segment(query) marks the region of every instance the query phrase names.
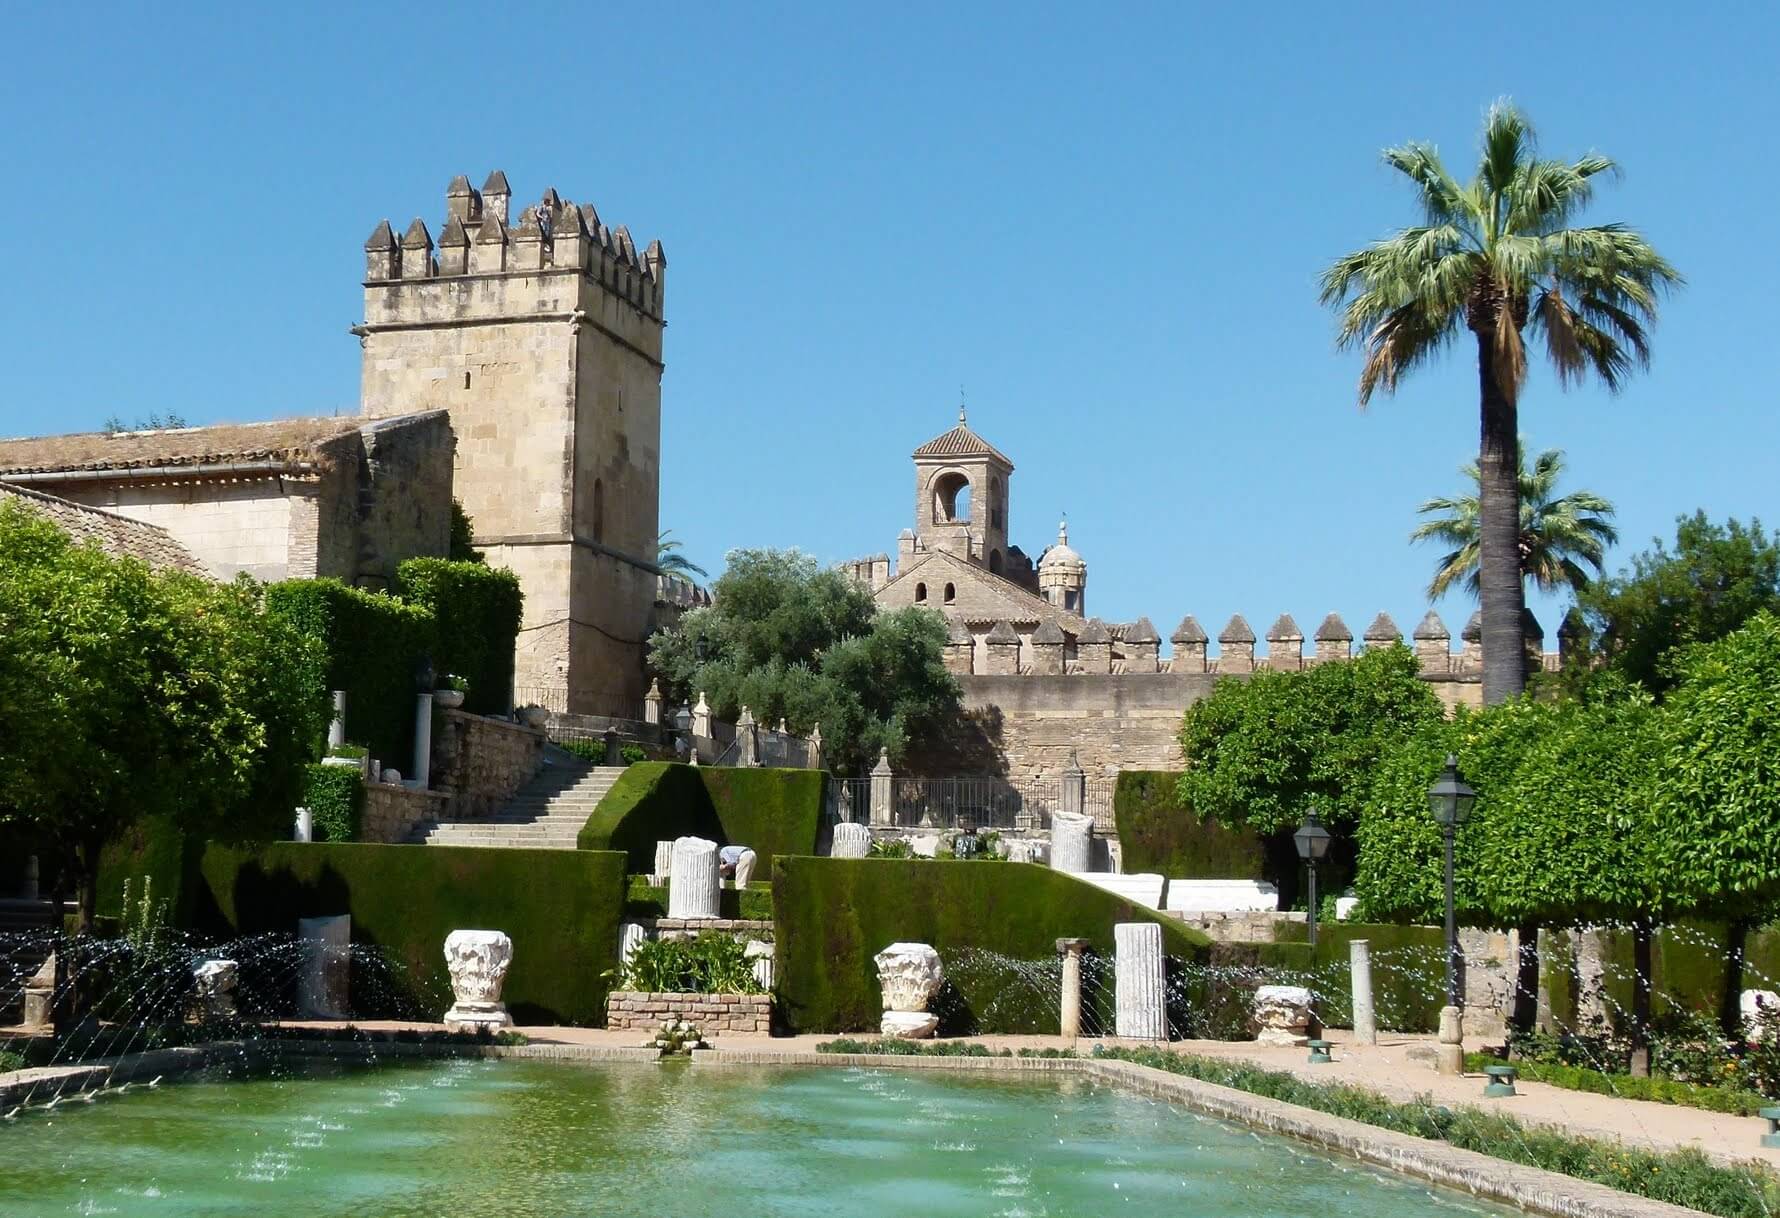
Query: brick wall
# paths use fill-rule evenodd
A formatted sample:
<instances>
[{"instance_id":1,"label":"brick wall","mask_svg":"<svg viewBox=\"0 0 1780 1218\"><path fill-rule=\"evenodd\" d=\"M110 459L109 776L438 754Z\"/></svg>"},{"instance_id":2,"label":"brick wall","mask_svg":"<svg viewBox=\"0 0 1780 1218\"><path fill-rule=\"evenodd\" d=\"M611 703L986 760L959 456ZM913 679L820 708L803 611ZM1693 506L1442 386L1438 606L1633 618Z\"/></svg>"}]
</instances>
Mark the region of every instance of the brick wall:
<instances>
[{"instance_id":1,"label":"brick wall","mask_svg":"<svg viewBox=\"0 0 1780 1218\"><path fill-rule=\"evenodd\" d=\"M687 1020L707 1035L727 1033L766 1035L771 1032L771 999L769 995L729 995L614 991L609 995L606 1024L607 1029L633 1029L653 1031L669 1020Z\"/></svg>"},{"instance_id":2,"label":"brick wall","mask_svg":"<svg viewBox=\"0 0 1780 1218\"><path fill-rule=\"evenodd\" d=\"M431 758L431 780L435 790L452 796L452 818L477 818L492 815L537 773L546 739L542 730L453 709L440 712Z\"/></svg>"}]
</instances>

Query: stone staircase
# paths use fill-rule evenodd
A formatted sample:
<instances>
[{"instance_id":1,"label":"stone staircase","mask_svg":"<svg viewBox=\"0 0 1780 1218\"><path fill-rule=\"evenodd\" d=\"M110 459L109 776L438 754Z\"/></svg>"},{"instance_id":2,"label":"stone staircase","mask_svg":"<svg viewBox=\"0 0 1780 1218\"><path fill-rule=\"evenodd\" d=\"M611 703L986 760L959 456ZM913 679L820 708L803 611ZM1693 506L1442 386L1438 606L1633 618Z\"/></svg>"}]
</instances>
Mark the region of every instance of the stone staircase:
<instances>
[{"instance_id":1,"label":"stone staircase","mask_svg":"<svg viewBox=\"0 0 1780 1218\"><path fill-rule=\"evenodd\" d=\"M592 766L561 749L546 748L540 772L491 818L471 820L429 820L418 823L408 839L411 843L433 845L575 849L577 835L590 814L623 772L623 767Z\"/></svg>"}]
</instances>

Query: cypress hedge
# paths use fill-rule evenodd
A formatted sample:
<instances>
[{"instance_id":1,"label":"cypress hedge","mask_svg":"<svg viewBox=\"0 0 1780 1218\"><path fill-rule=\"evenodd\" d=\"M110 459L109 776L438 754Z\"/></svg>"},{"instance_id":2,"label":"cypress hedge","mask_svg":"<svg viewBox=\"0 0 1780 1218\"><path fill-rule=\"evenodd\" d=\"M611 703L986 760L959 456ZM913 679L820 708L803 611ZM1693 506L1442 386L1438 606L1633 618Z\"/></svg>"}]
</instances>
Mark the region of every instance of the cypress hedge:
<instances>
[{"instance_id":1,"label":"cypress hedge","mask_svg":"<svg viewBox=\"0 0 1780 1218\"><path fill-rule=\"evenodd\" d=\"M394 589L401 599L431 611L435 624L433 660L440 675L448 673L465 678L469 685L464 709L481 714L506 713L513 681L516 636L521 624L523 597L518 578L511 570L491 568L481 563L434 558L411 558L398 565Z\"/></svg>"},{"instance_id":2,"label":"cypress hedge","mask_svg":"<svg viewBox=\"0 0 1780 1218\"><path fill-rule=\"evenodd\" d=\"M825 774L815 770L696 767L679 763L642 762L630 765L592 813L577 837L580 849L621 851L627 855L631 872L652 871L656 842L691 835L752 848L757 854L756 877L770 877L775 857L814 853L822 820Z\"/></svg>"},{"instance_id":3,"label":"cypress hedge","mask_svg":"<svg viewBox=\"0 0 1780 1218\"><path fill-rule=\"evenodd\" d=\"M1227 826L1199 815L1179 800L1179 772L1153 771L1121 771L1116 780L1113 808L1125 872L1156 872L1172 878L1222 878L1264 880L1268 874L1266 850L1260 835L1244 826Z\"/></svg>"},{"instance_id":4,"label":"cypress hedge","mask_svg":"<svg viewBox=\"0 0 1780 1218\"><path fill-rule=\"evenodd\" d=\"M503 930L515 943L503 996L515 1020L522 1024L602 1024L610 971L616 969L617 930L625 895L624 856L609 852L390 845L279 843L253 848L208 847L199 861L194 879L196 928L225 937L295 930L297 918L350 913L353 943L379 946L403 967L401 996L425 1007L449 1003L450 993L442 952L445 937L456 928Z\"/></svg>"},{"instance_id":5,"label":"cypress hedge","mask_svg":"<svg viewBox=\"0 0 1780 1218\"><path fill-rule=\"evenodd\" d=\"M348 739L364 744L373 756L405 770L413 751L417 668L434 649L436 624L431 610L388 595L351 587L334 578L283 581L266 588L266 608L322 642L327 654L326 688L347 692L346 727Z\"/></svg>"},{"instance_id":6,"label":"cypress hedge","mask_svg":"<svg viewBox=\"0 0 1780 1218\"><path fill-rule=\"evenodd\" d=\"M357 840L361 825L364 796L363 773L355 767L314 764L307 768L305 806L310 810L314 841L348 842Z\"/></svg>"},{"instance_id":7,"label":"cypress hedge","mask_svg":"<svg viewBox=\"0 0 1780 1218\"><path fill-rule=\"evenodd\" d=\"M1055 1032L1056 1009L1015 1009L1000 1000L1010 978L1002 971L960 972L955 968L961 949L982 949L1021 962L1055 959L1058 937L1086 937L1097 954L1111 958L1115 924L1151 920L1162 924L1166 954L1203 963L1210 943L1203 935L1073 876L1037 865L964 861L780 857L773 876L777 991L781 1018L793 1032L847 1032L877 1028L883 1010L873 957L892 941L928 942L952 965L942 1032Z\"/></svg>"}]
</instances>

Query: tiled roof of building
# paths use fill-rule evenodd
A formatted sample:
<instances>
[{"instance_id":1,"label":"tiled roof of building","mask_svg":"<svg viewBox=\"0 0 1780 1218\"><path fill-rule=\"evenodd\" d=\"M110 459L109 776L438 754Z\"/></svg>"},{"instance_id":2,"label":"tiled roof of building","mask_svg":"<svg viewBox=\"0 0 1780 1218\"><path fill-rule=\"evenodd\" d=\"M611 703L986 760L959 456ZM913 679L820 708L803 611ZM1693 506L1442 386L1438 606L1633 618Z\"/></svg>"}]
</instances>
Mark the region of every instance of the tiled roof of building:
<instances>
[{"instance_id":1,"label":"tiled roof of building","mask_svg":"<svg viewBox=\"0 0 1780 1218\"><path fill-rule=\"evenodd\" d=\"M161 527L28 489L0 484L0 504L15 503L46 518L78 542L96 544L109 555L138 559L157 569L182 571L203 576L207 571L183 546Z\"/></svg>"},{"instance_id":2,"label":"tiled roof of building","mask_svg":"<svg viewBox=\"0 0 1780 1218\"><path fill-rule=\"evenodd\" d=\"M970 429L962 419L956 427L918 447L912 455L916 458L992 457L1008 467L1010 471L1013 467L1012 461Z\"/></svg>"},{"instance_id":3,"label":"tiled roof of building","mask_svg":"<svg viewBox=\"0 0 1780 1218\"><path fill-rule=\"evenodd\" d=\"M364 426L369 420L356 416L288 419L255 423L111 433L88 433L0 440L0 474L212 465L237 461L320 462L322 446Z\"/></svg>"}]
</instances>

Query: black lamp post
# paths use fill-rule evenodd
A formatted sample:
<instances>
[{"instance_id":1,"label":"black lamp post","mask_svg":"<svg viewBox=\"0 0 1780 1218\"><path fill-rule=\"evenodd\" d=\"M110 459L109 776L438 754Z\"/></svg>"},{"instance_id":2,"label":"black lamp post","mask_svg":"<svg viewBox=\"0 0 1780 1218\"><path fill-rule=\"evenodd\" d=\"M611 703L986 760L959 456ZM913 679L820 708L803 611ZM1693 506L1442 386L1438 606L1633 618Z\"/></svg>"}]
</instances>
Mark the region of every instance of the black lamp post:
<instances>
[{"instance_id":1,"label":"black lamp post","mask_svg":"<svg viewBox=\"0 0 1780 1218\"><path fill-rule=\"evenodd\" d=\"M1318 864L1326 855L1332 839L1328 831L1320 824L1316 810L1309 809L1303 824L1292 836L1299 857L1307 864L1309 881L1308 894L1308 942L1314 948L1316 941L1318 903L1316 877Z\"/></svg>"},{"instance_id":2,"label":"black lamp post","mask_svg":"<svg viewBox=\"0 0 1780 1218\"><path fill-rule=\"evenodd\" d=\"M1454 890L1454 846L1456 830L1469 816L1476 798L1476 792L1462 781L1457 768L1456 755L1448 753L1439 779L1429 790L1430 805L1434 817L1443 829L1445 853L1445 932L1447 951L1446 991L1447 1006L1462 1007L1459 974L1461 960L1456 929Z\"/></svg>"}]
</instances>

